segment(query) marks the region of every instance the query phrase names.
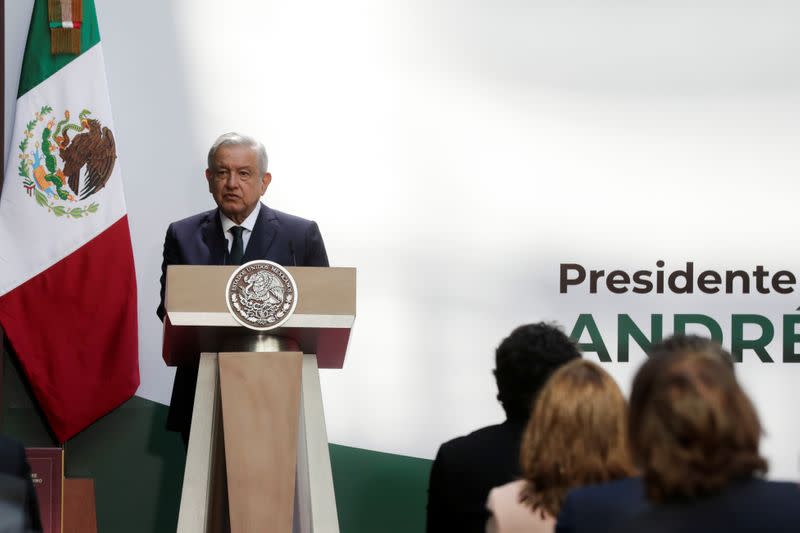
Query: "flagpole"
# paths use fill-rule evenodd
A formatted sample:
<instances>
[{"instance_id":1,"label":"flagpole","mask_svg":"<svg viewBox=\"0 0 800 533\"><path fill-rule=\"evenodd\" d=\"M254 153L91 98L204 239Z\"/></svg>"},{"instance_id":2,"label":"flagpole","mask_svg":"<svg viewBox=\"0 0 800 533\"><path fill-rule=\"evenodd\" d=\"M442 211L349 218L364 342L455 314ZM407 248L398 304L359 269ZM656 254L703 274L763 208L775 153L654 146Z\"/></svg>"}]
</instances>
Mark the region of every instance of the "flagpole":
<instances>
[{"instance_id":1,"label":"flagpole","mask_svg":"<svg viewBox=\"0 0 800 533\"><path fill-rule=\"evenodd\" d=\"M2 16L0 19L0 42L2 42L2 59L0 59L0 80L2 80L2 86L5 87L5 9L4 0L0 0L0 8L2 11ZM5 146L4 129L0 135L0 157L3 163L3 167L0 171L0 198L2 194L4 179L5 165L5 159L4 152ZM0 109L0 116L3 120L5 126L5 97L1 108ZM0 355L3 355L4 351L2 340L2 328L0 328ZM0 362L0 378L2 375L2 362ZM0 390L3 388L0 385Z\"/></svg>"},{"instance_id":2,"label":"flagpole","mask_svg":"<svg viewBox=\"0 0 800 533\"><path fill-rule=\"evenodd\" d=\"M0 9L3 13L0 17L0 42L2 42L2 58L0 58L0 80L2 80L2 84L5 88L5 9L4 0L0 0ZM2 118L4 128L0 135L0 159L3 163L0 172L0 198L2 197L2 193L4 181L5 165L5 157L4 153L5 147L5 96L0 111L0 118ZM5 342L5 335L2 326L0 326L0 413L2 413L3 403L3 377L4 363L6 355Z\"/></svg>"}]
</instances>

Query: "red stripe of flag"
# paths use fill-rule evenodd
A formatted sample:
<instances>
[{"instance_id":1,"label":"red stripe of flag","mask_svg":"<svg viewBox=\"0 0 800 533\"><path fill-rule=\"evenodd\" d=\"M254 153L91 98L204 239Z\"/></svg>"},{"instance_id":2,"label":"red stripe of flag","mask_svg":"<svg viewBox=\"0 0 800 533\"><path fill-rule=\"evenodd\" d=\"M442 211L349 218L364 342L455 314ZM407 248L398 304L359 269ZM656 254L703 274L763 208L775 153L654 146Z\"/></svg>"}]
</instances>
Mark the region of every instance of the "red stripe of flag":
<instances>
[{"instance_id":1,"label":"red stripe of flag","mask_svg":"<svg viewBox=\"0 0 800 533\"><path fill-rule=\"evenodd\" d=\"M101 234L70 255L0 298L0 321L38 401L59 441L65 441L131 397L139 386L136 282L128 221L125 215Z\"/></svg>"}]
</instances>

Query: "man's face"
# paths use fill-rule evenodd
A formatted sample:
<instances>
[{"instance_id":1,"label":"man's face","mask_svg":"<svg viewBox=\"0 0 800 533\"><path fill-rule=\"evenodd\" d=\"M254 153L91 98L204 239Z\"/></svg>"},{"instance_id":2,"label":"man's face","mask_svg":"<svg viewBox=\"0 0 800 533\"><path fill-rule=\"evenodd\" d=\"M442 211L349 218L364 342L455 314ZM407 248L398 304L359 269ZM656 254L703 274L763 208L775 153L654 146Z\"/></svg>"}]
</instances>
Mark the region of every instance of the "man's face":
<instances>
[{"instance_id":1,"label":"man's face","mask_svg":"<svg viewBox=\"0 0 800 533\"><path fill-rule=\"evenodd\" d=\"M271 180L271 175L267 173L260 175L258 165L258 159L256 151L247 146L239 145L225 145L217 149L213 161L213 167L206 170L206 176L209 186L209 190L221 211L229 218L237 224L241 224L253 210L266 190Z\"/></svg>"}]
</instances>

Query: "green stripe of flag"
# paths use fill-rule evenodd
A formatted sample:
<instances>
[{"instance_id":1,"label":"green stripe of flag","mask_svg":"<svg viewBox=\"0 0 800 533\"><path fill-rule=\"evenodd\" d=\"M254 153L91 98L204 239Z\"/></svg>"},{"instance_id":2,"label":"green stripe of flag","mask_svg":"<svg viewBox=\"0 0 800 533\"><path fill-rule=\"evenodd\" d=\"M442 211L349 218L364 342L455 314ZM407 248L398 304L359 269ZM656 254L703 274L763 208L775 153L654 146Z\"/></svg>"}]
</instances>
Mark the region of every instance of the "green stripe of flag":
<instances>
[{"instance_id":1,"label":"green stripe of flag","mask_svg":"<svg viewBox=\"0 0 800 533\"><path fill-rule=\"evenodd\" d=\"M18 93L18 98L41 83L69 63L78 56L66 54L50 55L50 33L47 0L35 0L22 67ZM81 31L81 51L85 52L95 45L100 42L100 37L95 8L93 0L83 0L83 23Z\"/></svg>"}]
</instances>

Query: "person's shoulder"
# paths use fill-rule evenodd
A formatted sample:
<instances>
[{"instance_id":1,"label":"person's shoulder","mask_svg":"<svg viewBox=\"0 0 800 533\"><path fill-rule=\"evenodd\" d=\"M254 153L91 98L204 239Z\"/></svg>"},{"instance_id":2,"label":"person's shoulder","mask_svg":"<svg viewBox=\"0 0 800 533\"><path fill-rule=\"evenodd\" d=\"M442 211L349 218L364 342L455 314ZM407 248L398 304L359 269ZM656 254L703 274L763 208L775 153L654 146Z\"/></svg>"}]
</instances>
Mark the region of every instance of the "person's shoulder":
<instances>
[{"instance_id":1,"label":"person's shoulder","mask_svg":"<svg viewBox=\"0 0 800 533\"><path fill-rule=\"evenodd\" d=\"M786 531L796 532L800 523L800 486L797 482L775 481L769 481L761 479L757 479L747 484L751 488L735 498L735 505L739 505L744 508L759 509L758 513L755 517L763 531L781 532Z\"/></svg>"},{"instance_id":2,"label":"person's shoulder","mask_svg":"<svg viewBox=\"0 0 800 533\"><path fill-rule=\"evenodd\" d=\"M496 487L492 488L490 492L490 498L499 499L507 499L517 501L519 500L519 495L525 487L527 482L525 479L518 479Z\"/></svg>"},{"instance_id":3,"label":"person's shoulder","mask_svg":"<svg viewBox=\"0 0 800 533\"><path fill-rule=\"evenodd\" d=\"M793 481L772 481L760 479L755 483L769 490L779 492L785 492L789 494L800 494L800 483Z\"/></svg>"},{"instance_id":4,"label":"person's shoulder","mask_svg":"<svg viewBox=\"0 0 800 533\"><path fill-rule=\"evenodd\" d=\"M491 513L497 527L497 531L526 531L537 533L546 531L553 532L555 525L555 519L545 511L540 509L535 510L528 504L521 501L520 497L527 484L527 480L515 480L494 488L490 491L486 506Z\"/></svg>"},{"instance_id":5,"label":"person's shoulder","mask_svg":"<svg viewBox=\"0 0 800 533\"><path fill-rule=\"evenodd\" d=\"M295 215L271 208L262 203L262 210L267 217L278 221L282 225L297 227L306 227L314 223L314 221Z\"/></svg>"},{"instance_id":6,"label":"person's shoulder","mask_svg":"<svg viewBox=\"0 0 800 533\"><path fill-rule=\"evenodd\" d=\"M741 491L736 491L744 494L744 499L749 499L756 498L774 503L782 502L788 504L800 513L800 486L797 482L779 481L772 481L756 478L740 485Z\"/></svg>"},{"instance_id":7,"label":"person's shoulder","mask_svg":"<svg viewBox=\"0 0 800 533\"><path fill-rule=\"evenodd\" d=\"M602 483L583 486L575 489L569 492L568 497L575 501L590 501L607 500L618 501L621 496L626 496L640 498L644 501L644 489L641 477L629 477Z\"/></svg>"},{"instance_id":8,"label":"person's shoulder","mask_svg":"<svg viewBox=\"0 0 800 533\"><path fill-rule=\"evenodd\" d=\"M211 209L211 210L198 213L171 223L169 227L176 229L192 228L200 225L212 219L217 213L217 209Z\"/></svg>"},{"instance_id":9,"label":"person's shoulder","mask_svg":"<svg viewBox=\"0 0 800 533\"><path fill-rule=\"evenodd\" d=\"M452 451L456 451L465 448L470 448L477 443L493 440L499 434L503 433L503 424L496 424L477 429L465 435L457 437L446 442L441 445L441 450Z\"/></svg>"},{"instance_id":10,"label":"person's shoulder","mask_svg":"<svg viewBox=\"0 0 800 533\"><path fill-rule=\"evenodd\" d=\"M615 531L616 524L646 508L647 504L644 494L644 487L640 477L620 479L599 484L592 484L576 488L568 492L558 517L556 532L573 532L586 530L601 531Z\"/></svg>"},{"instance_id":11,"label":"person's shoulder","mask_svg":"<svg viewBox=\"0 0 800 533\"><path fill-rule=\"evenodd\" d=\"M498 424L480 428L466 435L460 436L445 442L440 446L437 457L440 461L453 462L459 463L465 461L473 462L476 452L482 450L493 449L497 447L497 442L504 441L505 429L502 424Z\"/></svg>"},{"instance_id":12,"label":"person's shoulder","mask_svg":"<svg viewBox=\"0 0 800 533\"><path fill-rule=\"evenodd\" d=\"M800 522L800 487L797 483L789 482L767 481L758 477L734 482L712 495L687 501L674 501L650 506L630 519L625 529L621 529L621 533L638 533L642 531L664 532L683 531L689 532L722 531L738 532L767 531L774 533L795 533Z\"/></svg>"},{"instance_id":13,"label":"person's shoulder","mask_svg":"<svg viewBox=\"0 0 800 533\"><path fill-rule=\"evenodd\" d=\"M521 479L498 486L492 488L489 492L486 505L488 510L495 514L503 511L507 512L507 508L519 505L520 500L520 496L527 482Z\"/></svg>"},{"instance_id":14,"label":"person's shoulder","mask_svg":"<svg viewBox=\"0 0 800 533\"><path fill-rule=\"evenodd\" d=\"M474 440L491 439L499 435L505 435L508 431L507 424L496 424L476 429L462 438L469 440Z\"/></svg>"}]
</instances>

